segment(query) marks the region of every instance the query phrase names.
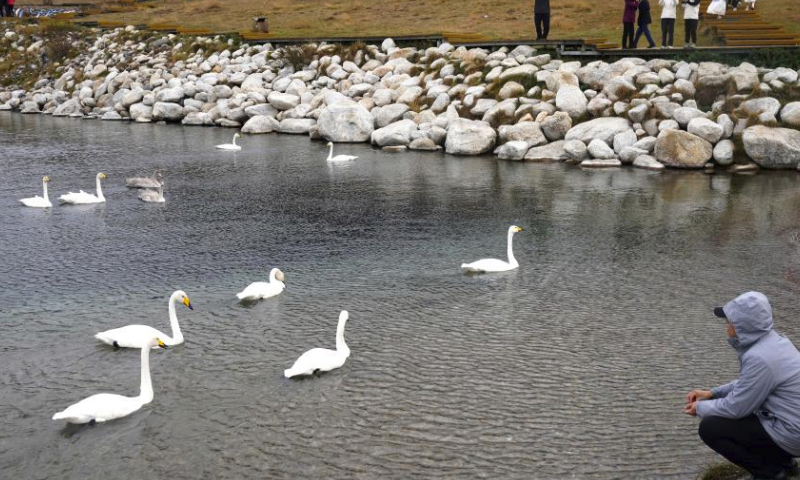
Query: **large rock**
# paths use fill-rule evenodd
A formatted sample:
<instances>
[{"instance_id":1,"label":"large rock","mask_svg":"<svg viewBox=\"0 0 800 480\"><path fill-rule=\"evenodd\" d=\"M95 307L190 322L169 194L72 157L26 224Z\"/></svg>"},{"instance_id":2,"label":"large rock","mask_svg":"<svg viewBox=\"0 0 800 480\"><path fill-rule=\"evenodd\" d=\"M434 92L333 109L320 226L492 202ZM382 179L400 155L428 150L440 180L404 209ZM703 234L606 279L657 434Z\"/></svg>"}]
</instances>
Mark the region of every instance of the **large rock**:
<instances>
[{"instance_id":1,"label":"large rock","mask_svg":"<svg viewBox=\"0 0 800 480\"><path fill-rule=\"evenodd\" d=\"M494 153L501 159L510 160L522 160L529 149L527 142L521 141L512 141L502 145L502 146L496 149Z\"/></svg>"},{"instance_id":2,"label":"large rock","mask_svg":"<svg viewBox=\"0 0 800 480\"><path fill-rule=\"evenodd\" d=\"M166 102L156 102L153 106L152 116L153 120L180 121L184 115L183 107L179 104Z\"/></svg>"},{"instance_id":3,"label":"large rock","mask_svg":"<svg viewBox=\"0 0 800 480\"><path fill-rule=\"evenodd\" d=\"M381 128L396 122L401 119L405 113L409 110L409 106L405 104L400 103L398 104L392 104L380 107L375 116L375 123L377 127Z\"/></svg>"},{"instance_id":4,"label":"large rock","mask_svg":"<svg viewBox=\"0 0 800 480\"><path fill-rule=\"evenodd\" d=\"M179 87L172 88L167 88L160 91L156 94L156 102L175 103L180 102L184 98L185 94L183 88ZM132 103L137 103L141 98ZM125 99L123 96L123 102Z\"/></svg>"},{"instance_id":5,"label":"large rock","mask_svg":"<svg viewBox=\"0 0 800 480\"><path fill-rule=\"evenodd\" d=\"M241 130L244 133L251 133L255 134L268 133L279 130L279 122L271 116L265 115L255 115L245 122Z\"/></svg>"},{"instance_id":6,"label":"large rock","mask_svg":"<svg viewBox=\"0 0 800 480\"><path fill-rule=\"evenodd\" d=\"M561 85L556 95L555 101L557 109L566 113L573 119L579 119L586 115L587 111L588 101L586 97L579 87L570 85Z\"/></svg>"},{"instance_id":7,"label":"large rock","mask_svg":"<svg viewBox=\"0 0 800 480\"><path fill-rule=\"evenodd\" d=\"M707 115L702 111L692 107L678 107L673 113L673 119L679 123L682 128L686 128L691 120L695 118L706 118Z\"/></svg>"},{"instance_id":8,"label":"large rock","mask_svg":"<svg viewBox=\"0 0 800 480\"><path fill-rule=\"evenodd\" d=\"M137 121L147 119L152 119L153 107L148 106L141 103L137 103L130 106L129 113L131 120Z\"/></svg>"},{"instance_id":9,"label":"large rock","mask_svg":"<svg viewBox=\"0 0 800 480\"><path fill-rule=\"evenodd\" d=\"M788 126L796 128L800 128L800 102L792 102L787 104L780 110L780 118L782 122Z\"/></svg>"},{"instance_id":10,"label":"large rock","mask_svg":"<svg viewBox=\"0 0 800 480\"><path fill-rule=\"evenodd\" d=\"M269 103L278 110L282 111L290 109L296 107L300 103L300 99L298 96L286 93L277 92L273 91L268 95L267 99Z\"/></svg>"},{"instance_id":11,"label":"large rock","mask_svg":"<svg viewBox=\"0 0 800 480\"><path fill-rule=\"evenodd\" d=\"M615 135L631 129L631 124L627 119L621 118L597 118L574 126L566 133L565 140L579 140L586 144L590 142L594 139L599 139L610 145Z\"/></svg>"},{"instance_id":12,"label":"large rock","mask_svg":"<svg viewBox=\"0 0 800 480\"><path fill-rule=\"evenodd\" d=\"M308 134L312 127L316 126L316 122L314 119L296 118L285 118L279 122L278 131L282 133L299 134Z\"/></svg>"},{"instance_id":13,"label":"large rock","mask_svg":"<svg viewBox=\"0 0 800 480\"><path fill-rule=\"evenodd\" d=\"M713 158L720 166L727 166L733 164L735 144L730 139L724 139L715 145L713 151Z\"/></svg>"},{"instance_id":14,"label":"large rock","mask_svg":"<svg viewBox=\"0 0 800 480\"><path fill-rule=\"evenodd\" d=\"M572 159L577 161L581 161L589 157L588 151L586 145L582 141L578 140L571 140L564 143L563 148L568 157Z\"/></svg>"},{"instance_id":15,"label":"large rock","mask_svg":"<svg viewBox=\"0 0 800 480\"><path fill-rule=\"evenodd\" d=\"M754 126L746 129L742 137L746 154L761 167L769 169L797 169L800 162L800 131L792 129L780 128L773 128L762 126Z\"/></svg>"},{"instance_id":16,"label":"large rock","mask_svg":"<svg viewBox=\"0 0 800 480\"><path fill-rule=\"evenodd\" d=\"M374 120L369 111L359 104L351 101L347 102L340 101L329 105L322 110L317 121L320 135L327 140L338 143L345 142L365 142L369 140L374 129Z\"/></svg>"},{"instance_id":17,"label":"large rock","mask_svg":"<svg viewBox=\"0 0 800 480\"><path fill-rule=\"evenodd\" d=\"M60 116L67 116L81 112L81 106L79 100L76 98L71 98L57 107L53 112L52 115L57 117Z\"/></svg>"},{"instance_id":18,"label":"large rock","mask_svg":"<svg viewBox=\"0 0 800 480\"><path fill-rule=\"evenodd\" d=\"M713 144L717 143L724 136L724 128L715 122L705 118L693 118L688 124L687 131L704 139Z\"/></svg>"},{"instance_id":19,"label":"large rock","mask_svg":"<svg viewBox=\"0 0 800 480\"><path fill-rule=\"evenodd\" d=\"M590 157L596 159L606 159L615 158L615 153L613 149L605 142L601 140L597 139L593 139L588 145L587 147Z\"/></svg>"},{"instance_id":20,"label":"large rock","mask_svg":"<svg viewBox=\"0 0 800 480\"><path fill-rule=\"evenodd\" d=\"M662 170L666 167L651 156L647 155L639 155L634 159L633 164L634 167L658 171Z\"/></svg>"},{"instance_id":21,"label":"large rock","mask_svg":"<svg viewBox=\"0 0 800 480\"><path fill-rule=\"evenodd\" d=\"M524 157L524 160L536 162L557 162L569 160L572 157L564 150L565 141L561 140L542 146L530 148Z\"/></svg>"},{"instance_id":22,"label":"large rock","mask_svg":"<svg viewBox=\"0 0 800 480\"><path fill-rule=\"evenodd\" d=\"M501 125L498 130L500 141L502 143L513 141L523 141L527 143L528 147L532 147L546 144L548 140L543 133L538 122L521 122L514 125Z\"/></svg>"},{"instance_id":23,"label":"large rock","mask_svg":"<svg viewBox=\"0 0 800 480\"><path fill-rule=\"evenodd\" d=\"M702 168L712 158L712 145L707 141L693 134L680 130L663 130L657 138L654 151L655 158L667 166L681 168Z\"/></svg>"},{"instance_id":24,"label":"large rock","mask_svg":"<svg viewBox=\"0 0 800 480\"><path fill-rule=\"evenodd\" d=\"M371 138L372 143L382 147L387 146L407 146L411 140L411 134L416 129L416 125L412 120L406 119L388 125L373 131Z\"/></svg>"},{"instance_id":25,"label":"large rock","mask_svg":"<svg viewBox=\"0 0 800 480\"><path fill-rule=\"evenodd\" d=\"M745 101L740 105L739 109L747 115L759 115L763 113L768 113L776 117L781 108L781 104L777 99L769 97L764 97L762 98L756 98Z\"/></svg>"},{"instance_id":26,"label":"large rock","mask_svg":"<svg viewBox=\"0 0 800 480\"><path fill-rule=\"evenodd\" d=\"M540 123L541 129L548 141L554 141L563 139L573 124L571 117L567 113L561 112L557 112L554 114L549 116Z\"/></svg>"},{"instance_id":27,"label":"large rock","mask_svg":"<svg viewBox=\"0 0 800 480\"><path fill-rule=\"evenodd\" d=\"M492 150L494 147L497 135L494 129L487 123L480 121L473 121L465 119L458 119L450 122L445 143L445 150L447 153L460 155L476 155L486 153Z\"/></svg>"}]
</instances>

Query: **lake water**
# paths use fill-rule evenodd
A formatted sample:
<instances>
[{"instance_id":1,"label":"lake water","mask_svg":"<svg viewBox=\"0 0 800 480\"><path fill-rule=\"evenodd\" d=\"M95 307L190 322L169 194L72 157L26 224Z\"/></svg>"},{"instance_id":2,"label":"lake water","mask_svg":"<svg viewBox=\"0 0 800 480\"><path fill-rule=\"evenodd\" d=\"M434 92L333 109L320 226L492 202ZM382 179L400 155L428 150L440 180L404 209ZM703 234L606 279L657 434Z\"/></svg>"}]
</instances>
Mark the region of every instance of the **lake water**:
<instances>
[{"instance_id":1,"label":"lake water","mask_svg":"<svg viewBox=\"0 0 800 480\"><path fill-rule=\"evenodd\" d=\"M213 145L229 142L234 130L73 120L2 113L0 123L0 472L8 479L469 479L690 479L717 458L696 436L697 420L683 415L683 398L690 388L715 386L736 377L739 365L710 309L749 289L762 290L772 299L778 330L800 340L800 242L800 181L796 172L767 172L754 176L669 171L661 174L627 168L602 171L426 153L388 154L361 144L336 146L336 151L360 156L348 165L327 165L327 147L304 136L269 135L245 137L237 154L215 150ZM151 354L155 401L129 417L96 426L68 426L50 419L55 412L93 393L139 394L139 351L106 348L92 337L96 332L133 323L147 323L168 332L167 299L176 288L186 290L196 310L177 307L186 344ZM345 335L353 354L341 369L307 380L286 380L281 374L305 349L333 347L337 317L342 308L351 312ZM97 171L106 173L104 205L24 209L17 199L41 193L41 176L50 175L50 198L78 188L91 191ZM462 276L459 264L488 256L505 257L507 227L513 223L524 228L513 240L519 270L482 276ZM277 266L286 273L287 291L254 305L239 305L234 294ZM126 177L149 175L158 167L166 173L165 204L145 204L123 185Z\"/></svg>"}]
</instances>

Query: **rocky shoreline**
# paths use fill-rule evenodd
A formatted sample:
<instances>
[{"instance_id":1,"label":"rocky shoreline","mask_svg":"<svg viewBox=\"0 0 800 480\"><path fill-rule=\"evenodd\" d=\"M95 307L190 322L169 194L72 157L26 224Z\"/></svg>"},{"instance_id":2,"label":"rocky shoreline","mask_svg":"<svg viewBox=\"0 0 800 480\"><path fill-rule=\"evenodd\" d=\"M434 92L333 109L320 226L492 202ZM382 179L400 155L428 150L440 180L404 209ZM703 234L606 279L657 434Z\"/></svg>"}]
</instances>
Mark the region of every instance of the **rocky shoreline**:
<instances>
[{"instance_id":1,"label":"rocky shoreline","mask_svg":"<svg viewBox=\"0 0 800 480\"><path fill-rule=\"evenodd\" d=\"M131 26L110 31L87 30L70 38L75 55L47 64L45 39L27 31L6 29L0 40L0 62L41 62L42 74L30 89L17 88L0 92L0 110L32 114L145 122L178 122L184 125L232 127L249 134L276 132L308 135L313 139L341 142L367 142L390 151L418 150L443 151L460 156L493 153L501 159L546 162L568 162L589 168L631 166L655 170L671 168L752 172L761 169L798 169L800 158L800 72L790 68L758 68L746 62L734 67L712 62L690 63L675 60L627 58L611 63L596 61L588 63L562 61L524 45L496 50L456 48L447 43L426 49L398 48L390 38L378 45L308 45L275 49L270 45L238 45L222 38L188 37L139 32Z\"/></svg>"}]
</instances>

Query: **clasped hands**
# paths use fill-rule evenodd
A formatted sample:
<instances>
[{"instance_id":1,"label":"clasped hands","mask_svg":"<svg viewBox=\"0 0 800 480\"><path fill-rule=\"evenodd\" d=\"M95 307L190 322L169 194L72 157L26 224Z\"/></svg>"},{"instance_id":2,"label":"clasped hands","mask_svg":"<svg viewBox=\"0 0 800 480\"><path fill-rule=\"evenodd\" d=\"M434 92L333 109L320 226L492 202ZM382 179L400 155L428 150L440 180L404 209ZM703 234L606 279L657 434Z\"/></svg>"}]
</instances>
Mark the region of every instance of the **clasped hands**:
<instances>
[{"instance_id":1,"label":"clasped hands","mask_svg":"<svg viewBox=\"0 0 800 480\"><path fill-rule=\"evenodd\" d=\"M687 394L686 398L685 413L692 416L697 416L697 404L699 401L708 400L712 398L712 392L707 390L693 390Z\"/></svg>"}]
</instances>

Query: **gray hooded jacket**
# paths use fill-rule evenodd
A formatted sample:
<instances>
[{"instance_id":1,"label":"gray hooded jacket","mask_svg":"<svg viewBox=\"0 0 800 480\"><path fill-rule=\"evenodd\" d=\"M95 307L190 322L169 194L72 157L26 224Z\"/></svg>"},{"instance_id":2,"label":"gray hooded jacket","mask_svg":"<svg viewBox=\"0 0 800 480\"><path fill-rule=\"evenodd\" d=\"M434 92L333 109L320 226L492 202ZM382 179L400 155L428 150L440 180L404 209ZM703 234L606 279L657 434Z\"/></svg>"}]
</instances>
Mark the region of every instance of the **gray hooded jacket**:
<instances>
[{"instance_id":1,"label":"gray hooded jacket","mask_svg":"<svg viewBox=\"0 0 800 480\"><path fill-rule=\"evenodd\" d=\"M747 292L726 304L723 309L727 318L733 325L736 331L736 337L728 340L736 350L740 363L740 374L737 380L712 389L712 400L698 402L697 413L700 417L713 416L736 419L756 414L764 428L777 445L795 456L800 456L800 353L789 340L774 331L771 307L766 297L759 292Z\"/></svg>"}]
</instances>

